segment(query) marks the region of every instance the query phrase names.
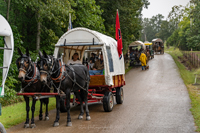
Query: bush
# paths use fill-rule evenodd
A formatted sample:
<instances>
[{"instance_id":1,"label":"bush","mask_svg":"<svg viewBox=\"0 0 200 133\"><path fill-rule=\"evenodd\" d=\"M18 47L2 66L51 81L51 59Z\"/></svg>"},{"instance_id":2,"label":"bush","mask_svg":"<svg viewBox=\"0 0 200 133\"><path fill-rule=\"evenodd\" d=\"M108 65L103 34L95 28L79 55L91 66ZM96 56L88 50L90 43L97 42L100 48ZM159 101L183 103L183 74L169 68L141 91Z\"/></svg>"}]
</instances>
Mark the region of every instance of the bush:
<instances>
[{"instance_id":1,"label":"bush","mask_svg":"<svg viewBox=\"0 0 200 133\"><path fill-rule=\"evenodd\" d=\"M16 95L16 91L12 89L9 89L6 85L5 88L4 97L0 97L0 104L1 102L2 106L5 106L20 102L22 102L24 100L22 96L18 96Z\"/></svg>"}]
</instances>

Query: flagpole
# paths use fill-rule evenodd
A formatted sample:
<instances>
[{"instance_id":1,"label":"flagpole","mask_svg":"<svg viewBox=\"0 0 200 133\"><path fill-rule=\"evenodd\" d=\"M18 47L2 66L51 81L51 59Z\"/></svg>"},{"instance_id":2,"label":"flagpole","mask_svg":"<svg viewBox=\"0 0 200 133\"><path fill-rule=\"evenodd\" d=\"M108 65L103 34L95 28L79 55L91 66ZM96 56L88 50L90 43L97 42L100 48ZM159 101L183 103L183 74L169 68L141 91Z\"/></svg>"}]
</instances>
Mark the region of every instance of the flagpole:
<instances>
[{"instance_id":1,"label":"flagpole","mask_svg":"<svg viewBox=\"0 0 200 133\"><path fill-rule=\"evenodd\" d=\"M71 15L71 13L69 13L69 20L68 27L68 31L72 29L72 28Z\"/></svg>"}]
</instances>

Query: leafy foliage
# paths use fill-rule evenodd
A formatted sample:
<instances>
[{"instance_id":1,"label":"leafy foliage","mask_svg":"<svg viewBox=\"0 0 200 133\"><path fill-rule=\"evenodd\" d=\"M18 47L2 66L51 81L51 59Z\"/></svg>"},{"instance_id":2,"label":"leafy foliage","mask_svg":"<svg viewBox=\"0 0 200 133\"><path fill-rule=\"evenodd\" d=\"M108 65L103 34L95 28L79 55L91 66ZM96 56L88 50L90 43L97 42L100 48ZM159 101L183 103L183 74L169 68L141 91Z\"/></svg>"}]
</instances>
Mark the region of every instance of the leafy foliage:
<instances>
[{"instance_id":1,"label":"leafy foliage","mask_svg":"<svg viewBox=\"0 0 200 133\"><path fill-rule=\"evenodd\" d=\"M9 11L9 22L13 31L15 47L14 50L13 58L5 85L6 86L5 93L5 97L0 99L0 102L7 104L9 104L15 101L20 101L16 95L16 91L19 91L21 84L18 80L18 71L15 62L19 56L16 48L20 48L24 54L26 48L29 48L32 61L34 61L38 55L37 45L39 41L40 49L38 50L45 50L47 53L52 55L54 50L54 46L60 37L62 35L66 32L68 27L69 12L72 16L72 21L73 27L85 27L90 29L95 30L113 37L115 36L115 29L116 9L119 9L121 29L123 38L124 49L126 49L127 45L140 37L141 23L141 12L143 8L147 8L149 4L148 0L134 0L136 1L128 0L124 1L124 0L81 0L14 0L11 1L10 9L7 11L8 4L8 0L0 1L0 14L2 14L5 18L8 11ZM0 65L2 65L3 60L3 53L4 52L0 51ZM3 46L3 38L0 38L0 46ZM0 71L0 80L2 75L2 71Z\"/></svg>"},{"instance_id":2,"label":"leafy foliage","mask_svg":"<svg viewBox=\"0 0 200 133\"><path fill-rule=\"evenodd\" d=\"M126 50L126 49L131 42L139 39L140 37L140 30L142 29L141 24L141 20L140 20L142 8L145 7L147 8L149 4L148 0L134 0L136 1L128 0L96 0L97 5L99 5L104 12L103 12L102 16L105 21L104 20L105 30L106 34L115 38L115 28L116 12L117 8L119 12L119 15L120 25L122 36L122 38L124 50Z\"/></svg>"},{"instance_id":3,"label":"leafy foliage","mask_svg":"<svg viewBox=\"0 0 200 133\"><path fill-rule=\"evenodd\" d=\"M148 41L149 40L150 40L157 37L163 39L164 41L167 40L166 42L169 47L169 45L173 46L178 47L183 50L200 50L200 1L196 0L191 0L189 4L185 6L179 5L181 6L174 6L170 12L167 20L162 20L162 17L154 17L154 15L151 19L145 18L143 21L143 35L142 37L144 41L145 39L145 34Z\"/></svg>"},{"instance_id":4,"label":"leafy foliage","mask_svg":"<svg viewBox=\"0 0 200 133\"><path fill-rule=\"evenodd\" d=\"M162 34L163 33L159 33L164 26L164 24L162 27L161 23L162 25L162 20L164 17L163 15L159 14L155 16L153 16L153 17L149 19L150 18L144 18L143 21L143 29L142 34L143 32L142 39L144 41L150 41L156 38L156 37L160 37L158 36Z\"/></svg>"},{"instance_id":5,"label":"leafy foliage","mask_svg":"<svg viewBox=\"0 0 200 133\"><path fill-rule=\"evenodd\" d=\"M177 46L183 50L200 50L199 45L200 47L200 37L199 32L200 34L199 27L200 29L199 18L199 10L200 8L199 1L193 0L195 1L191 1L191 5L189 6L184 7L180 10L179 14L177 13L175 14L178 14L174 20L173 18L174 23L178 24L178 26L172 35L168 38L167 43L172 45ZM175 8L178 10L182 6L180 6ZM177 39L178 37L179 41L177 43ZM176 37L174 36L176 33ZM178 33L177 31L178 29Z\"/></svg>"}]
</instances>

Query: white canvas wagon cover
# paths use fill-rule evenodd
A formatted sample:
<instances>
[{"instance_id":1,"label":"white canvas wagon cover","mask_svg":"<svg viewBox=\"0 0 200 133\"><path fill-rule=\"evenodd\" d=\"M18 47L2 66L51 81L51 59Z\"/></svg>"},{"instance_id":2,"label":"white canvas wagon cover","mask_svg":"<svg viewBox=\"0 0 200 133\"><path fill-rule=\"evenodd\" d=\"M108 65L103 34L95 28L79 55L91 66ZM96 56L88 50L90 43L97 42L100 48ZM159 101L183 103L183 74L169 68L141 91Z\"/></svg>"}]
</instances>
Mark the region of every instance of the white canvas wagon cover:
<instances>
[{"instance_id":1,"label":"white canvas wagon cover","mask_svg":"<svg viewBox=\"0 0 200 133\"><path fill-rule=\"evenodd\" d=\"M14 43L12 30L9 24L5 18L1 15L0 16L0 36L3 36L4 37L4 41L5 43L3 49L1 46L0 50L4 50L3 63L3 67L1 65L0 68L3 68L2 83L1 82L0 91L0 97L4 95L4 86L7 76L11 61L12 61L13 52L14 48Z\"/></svg>"},{"instance_id":2,"label":"white canvas wagon cover","mask_svg":"<svg viewBox=\"0 0 200 133\"><path fill-rule=\"evenodd\" d=\"M136 41L132 42L129 46L130 47L142 46L145 51L146 49L146 48L145 44L141 41Z\"/></svg>"},{"instance_id":3,"label":"white canvas wagon cover","mask_svg":"<svg viewBox=\"0 0 200 133\"><path fill-rule=\"evenodd\" d=\"M93 47L100 47L102 51L104 60L104 67L106 84L110 86L111 85L113 85L113 80L112 76L125 74L124 65L124 60L123 55L121 59L119 59L119 57L117 49L117 41L114 39L110 37L96 31L80 27L82 28L75 28L71 30L62 35L55 46L54 57L57 57L58 55L59 48L63 48L63 47L67 48L71 48L84 51Z\"/></svg>"}]
</instances>

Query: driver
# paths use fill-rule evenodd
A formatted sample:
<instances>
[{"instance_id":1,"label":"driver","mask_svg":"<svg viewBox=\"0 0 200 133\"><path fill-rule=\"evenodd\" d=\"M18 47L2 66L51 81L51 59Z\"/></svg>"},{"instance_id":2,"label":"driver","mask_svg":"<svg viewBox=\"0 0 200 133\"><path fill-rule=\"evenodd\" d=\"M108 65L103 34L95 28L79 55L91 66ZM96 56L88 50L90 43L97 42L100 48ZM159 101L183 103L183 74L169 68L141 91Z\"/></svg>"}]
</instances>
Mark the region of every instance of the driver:
<instances>
[{"instance_id":1,"label":"driver","mask_svg":"<svg viewBox=\"0 0 200 133\"><path fill-rule=\"evenodd\" d=\"M78 56L79 58L78 53L74 53L72 60L68 60L67 65L80 64L82 64L80 60L78 60Z\"/></svg>"}]
</instances>

